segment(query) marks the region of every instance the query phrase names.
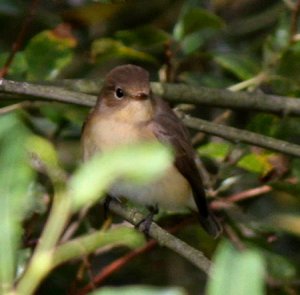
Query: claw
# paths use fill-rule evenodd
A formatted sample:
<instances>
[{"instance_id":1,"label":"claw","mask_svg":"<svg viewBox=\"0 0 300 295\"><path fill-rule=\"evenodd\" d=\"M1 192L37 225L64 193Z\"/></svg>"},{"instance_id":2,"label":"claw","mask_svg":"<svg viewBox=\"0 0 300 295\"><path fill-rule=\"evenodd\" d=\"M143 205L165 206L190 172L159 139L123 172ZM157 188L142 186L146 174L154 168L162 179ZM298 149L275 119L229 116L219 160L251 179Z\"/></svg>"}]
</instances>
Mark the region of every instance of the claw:
<instances>
[{"instance_id":1,"label":"claw","mask_svg":"<svg viewBox=\"0 0 300 295\"><path fill-rule=\"evenodd\" d=\"M137 223L135 227L139 229L139 230L143 232L148 236L149 236L149 232L153 218L157 213L158 215L159 210L157 205L153 206L149 206L148 209L149 210L149 214L139 222Z\"/></svg>"}]
</instances>

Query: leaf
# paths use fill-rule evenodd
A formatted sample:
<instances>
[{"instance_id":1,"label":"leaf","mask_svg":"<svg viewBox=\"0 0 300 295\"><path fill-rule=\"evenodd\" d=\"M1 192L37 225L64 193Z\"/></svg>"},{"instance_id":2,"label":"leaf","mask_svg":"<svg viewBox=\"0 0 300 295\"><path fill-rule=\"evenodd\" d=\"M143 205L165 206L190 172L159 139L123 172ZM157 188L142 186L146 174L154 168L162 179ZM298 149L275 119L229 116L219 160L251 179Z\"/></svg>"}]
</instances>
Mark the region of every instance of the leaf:
<instances>
[{"instance_id":1,"label":"leaf","mask_svg":"<svg viewBox=\"0 0 300 295\"><path fill-rule=\"evenodd\" d=\"M74 21L79 23L83 23L87 25L93 25L105 22L115 17L124 6L124 3L90 3L86 5L81 5L78 7L73 8L68 10L63 13L64 17L70 20L70 19Z\"/></svg>"},{"instance_id":2,"label":"leaf","mask_svg":"<svg viewBox=\"0 0 300 295\"><path fill-rule=\"evenodd\" d=\"M209 144L203 145L199 148L198 149L199 154L203 156L205 156L218 160L223 160L228 154L230 150L231 145L227 143L215 142L210 142Z\"/></svg>"},{"instance_id":3,"label":"leaf","mask_svg":"<svg viewBox=\"0 0 300 295\"><path fill-rule=\"evenodd\" d=\"M283 51L277 70L278 75L282 76L292 81L296 81L298 84L300 81L300 46L299 41L288 48L287 50Z\"/></svg>"},{"instance_id":4,"label":"leaf","mask_svg":"<svg viewBox=\"0 0 300 295\"><path fill-rule=\"evenodd\" d=\"M187 294L183 289L176 287L163 288L161 287L155 287L143 285L142 285L137 286L115 287L108 287L100 288L102 289L89 294L94 295L120 295L118 294L127 295L187 295Z\"/></svg>"},{"instance_id":5,"label":"leaf","mask_svg":"<svg viewBox=\"0 0 300 295\"><path fill-rule=\"evenodd\" d=\"M144 245L145 241L144 235L132 228L125 226L116 226L118 227L113 227L107 230L98 231L81 236L65 243L59 246L56 250L54 254L54 260L53 264L58 265L62 263L81 256L85 256L97 250L109 247L124 246L131 248L135 248L140 247Z\"/></svg>"},{"instance_id":6,"label":"leaf","mask_svg":"<svg viewBox=\"0 0 300 295\"><path fill-rule=\"evenodd\" d=\"M271 164L268 160L268 155L266 154L262 154L250 153L241 158L238 163L237 166L246 170L253 173L257 173L261 175L265 175L273 169L271 168L273 168Z\"/></svg>"},{"instance_id":7,"label":"leaf","mask_svg":"<svg viewBox=\"0 0 300 295\"><path fill-rule=\"evenodd\" d=\"M295 266L285 257L271 252L264 251L262 252L266 260L267 267L268 271L272 278L276 279L277 278L280 280L285 280L292 279L296 277L297 273Z\"/></svg>"},{"instance_id":8,"label":"leaf","mask_svg":"<svg viewBox=\"0 0 300 295\"><path fill-rule=\"evenodd\" d=\"M34 176L27 160L27 155L24 143L26 142L28 132L13 113L5 116L0 116L0 197L1 201L0 212L1 219L0 226L0 293L3 294L12 286L16 269L16 258L17 250L19 246L22 232L21 226L21 222L28 210L28 204L30 204L28 190L30 184Z\"/></svg>"},{"instance_id":9,"label":"leaf","mask_svg":"<svg viewBox=\"0 0 300 295\"><path fill-rule=\"evenodd\" d=\"M102 196L104 192L112 182L120 177L124 178L136 184L141 184L147 181L153 180L166 170L172 160L172 156L169 149L163 145L149 142L147 143L132 145L128 145L118 149L105 153L97 155L87 162L83 164L70 181L69 190L70 195L73 199L75 211L84 205L98 200Z\"/></svg>"},{"instance_id":10,"label":"leaf","mask_svg":"<svg viewBox=\"0 0 300 295\"><path fill-rule=\"evenodd\" d=\"M281 127L281 121L277 116L270 114L259 114L255 116L254 116L248 124L247 127L248 130L259 133L264 135L273 137L277 137L278 134ZM268 126L268 128L265 127Z\"/></svg>"},{"instance_id":11,"label":"leaf","mask_svg":"<svg viewBox=\"0 0 300 295\"><path fill-rule=\"evenodd\" d=\"M280 214L282 215L277 215L272 218L272 223L276 224L275 225L283 230L295 235L300 236L300 215L284 214Z\"/></svg>"},{"instance_id":12,"label":"leaf","mask_svg":"<svg viewBox=\"0 0 300 295\"><path fill-rule=\"evenodd\" d=\"M38 34L31 39L28 45L25 50L25 54L28 65L28 69L27 78L30 80L50 80L56 78L61 71L63 69L72 61L73 55L73 49L76 45L76 40L71 34L71 32L65 32L64 29L59 26L52 31L44 31Z\"/></svg>"},{"instance_id":13,"label":"leaf","mask_svg":"<svg viewBox=\"0 0 300 295\"><path fill-rule=\"evenodd\" d=\"M159 45L163 46L164 42L168 41L170 37L169 36L165 31L156 28L156 27L148 25L149 26L145 26L134 29L118 31L115 35L116 39L117 39L128 46L137 46L141 48L146 48L153 47Z\"/></svg>"},{"instance_id":14,"label":"leaf","mask_svg":"<svg viewBox=\"0 0 300 295\"><path fill-rule=\"evenodd\" d=\"M11 65L9 67L8 73L8 77L15 79L19 79L23 78L24 80L24 76L26 72L28 69L27 60L26 62L25 56L23 52L17 52L13 60ZM0 68L2 68L5 64L9 55L10 54L6 52L1 54L0 55Z\"/></svg>"},{"instance_id":15,"label":"leaf","mask_svg":"<svg viewBox=\"0 0 300 295\"><path fill-rule=\"evenodd\" d=\"M125 45L122 42L108 38L104 38L96 40L92 43L91 53L92 57L98 61L114 58L121 58L130 59L136 61L140 61L152 63L157 65L157 60L151 55L142 51L133 48Z\"/></svg>"},{"instance_id":16,"label":"leaf","mask_svg":"<svg viewBox=\"0 0 300 295\"><path fill-rule=\"evenodd\" d=\"M207 295L242 295L261 295L265 294L264 279L264 275L265 271L264 262L261 255L254 250L248 250L240 252L227 242L222 242L215 255L215 263L212 274L207 287Z\"/></svg>"},{"instance_id":17,"label":"leaf","mask_svg":"<svg viewBox=\"0 0 300 295\"><path fill-rule=\"evenodd\" d=\"M258 73L260 69L259 65L252 59L248 56L244 56L236 54L222 54L218 53L214 55L214 58L215 62L225 69L233 74L237 77L242 80L246 80L251 78L257 74L259 74Z\"/></svg>"},{"instance_id":18,"label":"leaf","mask_svg":"<svg viewBox=\"0 0 300 295\"><path fill-rule=\"evenodd\" d=\"M210 29L214 29L216 30L221 28L224 24L221 18L214 14L204 9L199 8L195 7L188 8L186 11L177 23L174 28L174 33L173 31L174 38L178 41L183 40L183 38L192 33L209 28Z\"/></svg>"},{"instance_id":19,"label":"leaf","mask_svg":"<svg viewBox=\"0 0 300 295\"><path fill-rule=\"evenodd\" d=\"M28 152L35 156L37 156L40 161L42 161L42 164L46 166L49 169L56 170L60 171L61 169L58 159L56 150L52 143L46 139L42 137L36 135L32 135L28 137L27 144L27 148Z\"/></svg>"}]
</instances>

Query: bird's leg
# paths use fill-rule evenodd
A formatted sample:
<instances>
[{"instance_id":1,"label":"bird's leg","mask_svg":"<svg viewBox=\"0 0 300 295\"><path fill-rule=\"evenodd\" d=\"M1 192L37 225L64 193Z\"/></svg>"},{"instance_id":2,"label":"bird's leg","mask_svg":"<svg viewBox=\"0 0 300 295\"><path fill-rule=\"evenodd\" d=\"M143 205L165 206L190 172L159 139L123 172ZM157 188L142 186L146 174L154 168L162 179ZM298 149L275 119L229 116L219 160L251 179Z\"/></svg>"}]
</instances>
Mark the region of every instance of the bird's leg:
<instances>
[{"instance_id":1,"label":"bird's leg","mask_svg":"<svg viewBox=\"0 0 300 295\"><path fill-rule=\"evenodd\" d=\"M149 234L150 227L153 220L153 218L157 213L158 215L159 209L157 204L153 205L155 206L148 206L149 214L139 222L136 224L136 228L138 228L142 231L147 235Z\"/></svg>"}]
</instances>

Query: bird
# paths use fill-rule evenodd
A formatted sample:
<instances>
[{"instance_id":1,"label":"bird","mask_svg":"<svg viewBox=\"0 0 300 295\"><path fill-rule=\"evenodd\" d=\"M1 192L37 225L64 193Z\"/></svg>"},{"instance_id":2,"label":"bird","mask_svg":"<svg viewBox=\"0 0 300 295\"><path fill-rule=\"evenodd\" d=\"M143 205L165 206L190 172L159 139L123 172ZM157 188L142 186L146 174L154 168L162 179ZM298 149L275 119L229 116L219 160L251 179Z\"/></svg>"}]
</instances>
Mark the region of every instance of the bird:
<instances>
[{"instance_id":1,"label":"bird","mask_svg":"<svg viewBox=\"0 0 300 295\"><path fill-rule=\"evenodd\" d=\"M150 85L149 72L140 66L129 64L114 67L106 76L96 103L87 117L82 129L81 142L83 153L83 160L87 161L97 153L102 153L119 147L123 145L151 141L157 141L161 144L171 146L174 152L174 161L162 176L153 183L138 186L128 182L120 180L115 183L109 188L108 193L113 199L125 198L137 204L152 208L153 214L162 209L169 211L179 211L186 208L197 213L200 223L206 232L216 238L223 231L220 223L209 209L203 184L195 160L195 151L192 146L187 129L166 101L152 93Z\"/></svg>"}]
</instances>

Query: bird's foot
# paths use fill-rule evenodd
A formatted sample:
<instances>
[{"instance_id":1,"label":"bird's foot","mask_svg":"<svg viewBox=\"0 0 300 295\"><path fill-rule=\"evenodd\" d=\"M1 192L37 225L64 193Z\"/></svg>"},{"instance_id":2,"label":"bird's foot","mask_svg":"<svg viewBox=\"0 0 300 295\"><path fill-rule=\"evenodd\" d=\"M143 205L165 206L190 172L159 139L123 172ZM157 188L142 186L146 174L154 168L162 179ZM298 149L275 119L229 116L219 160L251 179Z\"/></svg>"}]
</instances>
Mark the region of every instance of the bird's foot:
<instances>
[{"instance_id":1,"label":"bird's foot","mask_svg":"<svg viewBox=\"0 0 300 295\"><path fill-rule=\"evenodd\" d=\"M135 227L146 234L146 236L149 236L149 232L153 218L157 213L158 215L159 210L157 205L153 206L148 206L149 214L139 222L137 223Z\"/></svg>"}]
</instances>

